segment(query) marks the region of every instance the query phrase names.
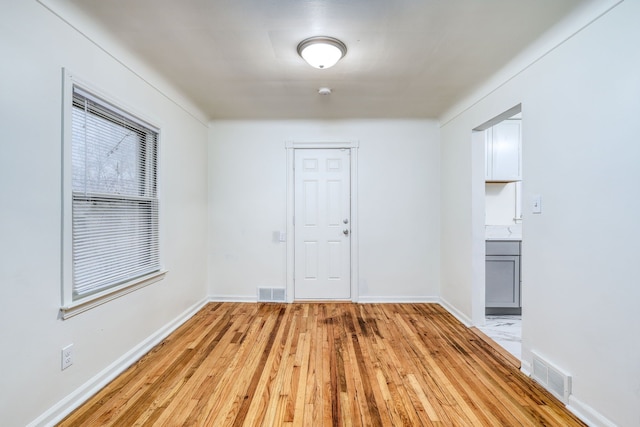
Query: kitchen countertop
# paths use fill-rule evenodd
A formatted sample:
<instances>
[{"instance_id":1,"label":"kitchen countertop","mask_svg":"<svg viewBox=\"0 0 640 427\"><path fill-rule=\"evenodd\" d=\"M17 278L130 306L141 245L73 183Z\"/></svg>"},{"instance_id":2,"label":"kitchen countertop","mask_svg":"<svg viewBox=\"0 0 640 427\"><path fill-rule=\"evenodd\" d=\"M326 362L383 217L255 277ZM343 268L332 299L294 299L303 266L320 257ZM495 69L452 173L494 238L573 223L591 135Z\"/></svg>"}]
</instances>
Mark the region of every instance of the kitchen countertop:
<instances>
[{"instance_id":1,"label":"kitchen countertop","mask_svg":"<svg viewBox=\"0 0 640 427\"><path fill-rule=\"evenodd\" d=\"M523 237L515 235L517 236L494 237L486 237L485 240L488 241L521 241Z\"/></svg>"},{"instance_id":2,"label":"kitchen countertop","mask_svg":"<svg viewBox=\"0 0 640 427\"><path fill-rule=\"evenodd\" d=\"M500 240L513 241L522 241L522 228L521 224L516 224L507 226L497 225L485 225L485 239L487 240L502 241Z\"/></svg>"}]
</instances>

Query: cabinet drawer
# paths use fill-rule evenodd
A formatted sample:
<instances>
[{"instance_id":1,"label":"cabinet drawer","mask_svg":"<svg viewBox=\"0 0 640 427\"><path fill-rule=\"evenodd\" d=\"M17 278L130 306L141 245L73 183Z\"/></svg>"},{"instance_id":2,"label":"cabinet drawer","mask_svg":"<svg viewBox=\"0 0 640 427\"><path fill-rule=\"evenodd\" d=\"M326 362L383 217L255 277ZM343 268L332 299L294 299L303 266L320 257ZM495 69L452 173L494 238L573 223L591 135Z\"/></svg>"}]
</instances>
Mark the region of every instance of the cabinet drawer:
<instances>
[{"instance_id":1,"label":"cabinet drawer","mask_svg":"<svg viewBox=\"0 0 640 427\"><path fill-rule=\"evenodd\" d=\"M497 255L520 255L520 241L486 241L486 256Z\"/></svg>"}]
</instances>

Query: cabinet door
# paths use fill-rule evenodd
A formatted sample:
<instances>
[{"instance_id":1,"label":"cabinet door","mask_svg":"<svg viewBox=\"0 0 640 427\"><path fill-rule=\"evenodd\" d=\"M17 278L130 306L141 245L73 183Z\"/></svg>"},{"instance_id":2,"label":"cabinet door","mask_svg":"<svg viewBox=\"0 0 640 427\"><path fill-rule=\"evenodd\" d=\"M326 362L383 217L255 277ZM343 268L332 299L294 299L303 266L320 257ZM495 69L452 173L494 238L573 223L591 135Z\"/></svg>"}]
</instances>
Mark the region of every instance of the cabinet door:
<instances>
[{"instance_id":1,"label":"cabinet door","mask_svg":"<svg viewBox=\"0 0 640 427\"><path fill-rule=\"evenodd\" d=\"M486 156L485 180L489 182L512 182L521 180L521 120L506 120L486 130L485 138L486 142L485 152Z\"/></svg>"},{"instance_id":2,"label":"cabinet door","mask_svg":"<svg viewBox=\"0 0 640 427\"><path fill-rule=\"evenodd\" d=\"M520 307L520 256L486 256L485 283L486 291L486 307L500 307L504 308L511 307L515 308Z\"/></svg>"}]
</instances>

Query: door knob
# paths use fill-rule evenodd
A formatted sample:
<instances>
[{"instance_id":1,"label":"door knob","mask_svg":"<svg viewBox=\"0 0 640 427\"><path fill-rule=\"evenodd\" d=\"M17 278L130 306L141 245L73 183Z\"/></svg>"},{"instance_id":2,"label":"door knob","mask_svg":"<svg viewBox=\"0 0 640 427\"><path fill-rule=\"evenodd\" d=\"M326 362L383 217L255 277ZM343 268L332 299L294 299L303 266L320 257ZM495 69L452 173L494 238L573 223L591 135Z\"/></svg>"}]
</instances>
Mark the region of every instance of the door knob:
<instances>
[{"instance_id":1,"label":"door knob","mask_svg":"<svg viewBox=\"0 0 640 427\"><path fill-rule=\"evenodd\" d=\"M344 224L348 224L349 222L348 218L345 218L343 221Z\"/></svg>"},{"instance_id":2,"label":"door knob","mask_svg":"<svg viewBox=\"0 0 640 427\"><path fill-rule=\"evenodd\" d=\"M349 230L348 229L344 229L343 232L344 235L348 235L349 234Z\"/></svg>"}]
</instances>

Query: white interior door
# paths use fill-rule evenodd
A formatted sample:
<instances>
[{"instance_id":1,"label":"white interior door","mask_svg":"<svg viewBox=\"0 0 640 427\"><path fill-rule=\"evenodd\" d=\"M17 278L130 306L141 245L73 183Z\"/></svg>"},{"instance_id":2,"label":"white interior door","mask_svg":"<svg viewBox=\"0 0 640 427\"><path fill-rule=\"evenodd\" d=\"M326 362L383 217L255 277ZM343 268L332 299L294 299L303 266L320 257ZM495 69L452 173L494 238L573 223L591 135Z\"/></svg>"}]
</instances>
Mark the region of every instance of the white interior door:
<instances>
[{"instance_id":1,"label":"white interior door","mask_svg":"<svg viewBox=\"0 0 640 427\"><path fill-rule=\"evenodd\" d=\"M338 300L351 298L351 269L350 162L350 151L346 149L295 149L295 172L294 176L295 196L294 232L295 236L295 300Z\"/></svg>"}]
</instances>

